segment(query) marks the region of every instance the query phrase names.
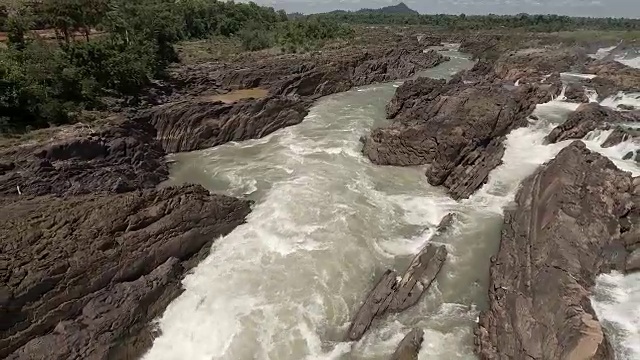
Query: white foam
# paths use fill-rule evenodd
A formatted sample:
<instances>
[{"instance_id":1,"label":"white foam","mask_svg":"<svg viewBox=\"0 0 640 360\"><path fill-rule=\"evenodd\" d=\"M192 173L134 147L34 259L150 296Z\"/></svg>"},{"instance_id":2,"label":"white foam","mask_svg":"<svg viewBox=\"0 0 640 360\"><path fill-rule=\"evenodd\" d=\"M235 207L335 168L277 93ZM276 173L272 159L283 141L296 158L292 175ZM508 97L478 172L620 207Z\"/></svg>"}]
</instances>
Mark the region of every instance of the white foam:
<instances>
[{"instance_id":1,"label":"white foam","mask_svg":"<svg viewBox=\"0 0 640 360\"><path fill-rule=\"evenodd\" d=\"M628 66L635 68L640 69L640 57L630 58L618 57L620 58L616 58L616 62L617 61Z\"/></svg>"},{"instance_id":2,"label":"white foam","mask_svg":"<svg viewBox=\"0 0 640 360\"><path fill-rule=\"evenodd\" d=\"M615 109L617 109L619 105L624 105L631 106L635 108L640 109L640 93L635 92L633 93L628 93L620 92L617 94L609 97L603 100L600 104L603 106L609 107Z\"/></svg>"},{"instance_id":3,"label":"white foam","mask_svg":"<svg viewBox=\"0 0 640 360\"><path fill-rule=\"evenodd\" d=\"M607 333L613 343L618 360L635 360L640 359L640 273L625 276L616 272L600 275L597 280L592 303L599 318L609 331Z\"/></svg>"},{"instance_id":4,"label":"white foam","mask_svg":"<svg viewBox=\"0 0 640 360\"><path fill-rule=\"evenodd\" d=\"M562 79L592 79L596 77L597 77L597 75L591 74L573 73L569 72L562 72L564 73L560 73Z\"/></svg>"}]
</instances>

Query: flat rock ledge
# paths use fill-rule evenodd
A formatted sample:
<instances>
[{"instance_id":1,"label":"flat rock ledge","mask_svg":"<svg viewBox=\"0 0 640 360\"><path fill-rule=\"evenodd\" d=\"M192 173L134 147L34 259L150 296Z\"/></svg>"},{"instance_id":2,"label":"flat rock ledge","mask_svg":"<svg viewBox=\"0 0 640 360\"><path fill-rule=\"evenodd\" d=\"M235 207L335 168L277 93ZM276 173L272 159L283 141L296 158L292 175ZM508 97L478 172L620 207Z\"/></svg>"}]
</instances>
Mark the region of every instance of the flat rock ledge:
<instances>
[{"instance_id":1,"label":"flat rock ledge","mask_svg":"<svg viewBox=\"0 0 640 360\"><path fill-rule=\"evenodd\" d=\"M588 150L582 141L575 141L525 181L516 197L516 207L506 212L499 251L492 261L490 272L489 309L482 313L475 334L476 353L483 359L615 359L613 350L590 302L590 291L594 286L597 275L614 270L625 272L637 271L640 267L638 256L640 245L640 179L620 170L607 158Z\"/></svg>"}]
</instances>

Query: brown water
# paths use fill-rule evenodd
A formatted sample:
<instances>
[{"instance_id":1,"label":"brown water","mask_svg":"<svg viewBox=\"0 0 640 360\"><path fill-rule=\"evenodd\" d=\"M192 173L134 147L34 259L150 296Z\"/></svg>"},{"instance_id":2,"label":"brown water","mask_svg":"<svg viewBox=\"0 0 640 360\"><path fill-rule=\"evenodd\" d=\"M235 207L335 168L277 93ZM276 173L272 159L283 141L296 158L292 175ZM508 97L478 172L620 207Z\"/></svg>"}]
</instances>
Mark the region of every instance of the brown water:
<instances>
[{"instance_id":1,"label":"brown water","mask_svg":"<svg viewBox=\"0 0 640 360\"><path fill-rule=\"evenodd\" d=\"M235 90L224 94L208 95L200 96L200 100L213 102L220 101L226 103L233 103L243 99L259 99L267 96L269 91L264 89L258 88L250 88L252 89L247 89Z\"/></svg>"},{"instance_id":2,"label":"brown water","mask_svg":"<svg viewBox=\"0 0 640 360\"><path fill-rule=\"evenodd\" d=\"M576 106L555 101L537 109L539 121L527 128L514 131L508 138L504 164L493 172L487 185L470 199L458 203L427 183L423 168L376 167L362 156L359 138L375 127L386 124L384 108L398 86L399 82L360 88L321 99L301 124L281 130L263 139L227 144L212 149L175 155L170 184L197 182L214 191L250 198L257 201L246 223L215 243L209 256L184 281L185 292L171 304L159 322L162 333L145 359L262 359L285 360L316 359L387 359L404 335L415 326L425 330L425 338L419 359L473 359L473 329L479 310L485 306L489 259L497 250L504 206L508 206L521 180L558 152L565 145L544 146L542 140L554 123L561 121ZM376 323L359 343L342 342L350 320L379 275L389 267L403 270L412 256L430 236L434 226L450 211L460 213L461 220L452 235L442 240L449 250L449 257L435 284L416 307ZM458 52L449 52L453 60L426 72L425 76L444 78L473 64Z\"/></svg>"}]
</instances>

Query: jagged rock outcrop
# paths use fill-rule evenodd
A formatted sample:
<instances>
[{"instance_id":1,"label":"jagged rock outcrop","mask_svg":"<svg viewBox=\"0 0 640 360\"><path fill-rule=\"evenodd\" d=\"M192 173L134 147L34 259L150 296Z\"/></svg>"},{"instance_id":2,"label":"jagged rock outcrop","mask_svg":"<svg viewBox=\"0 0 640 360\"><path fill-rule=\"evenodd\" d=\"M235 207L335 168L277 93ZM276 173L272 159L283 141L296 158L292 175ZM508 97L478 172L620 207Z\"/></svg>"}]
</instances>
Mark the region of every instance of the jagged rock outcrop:
<instances>
[{"instance_id":1,"label":"jagged rock outcrop","mask_svg":"<svg viewBox=\"0 0 640 360\"><path fill-rule=\"evenodd\" d=\"M625 141L632 139L640 138L640 130L636 129L619 126L616 126L609 136L607 138L601 145L604 148L615 146Z\"/></svg>"},{"instance_id":2,"label":"jagged rock outcrop","mask_svg":"<svg viewBox=\"0 0 640 360\"><path fill-rule=\"evenodd\" d=\"M467 84L463 82L451 82L443 86L436 80L420 79L400 86L388 109L390 115L395 115L394 122L389 126L374 130L365 140L363 152L373 163L381 165L429 165L427 176L431 185L448 187L450 195L456 199L468 197L485 182L491 170L500 164L504 148L501 141L513 129L527 125L527 117L533 110L538 100L538 87L526 85L509 89L497 84Z\"/></svg>"},{"instance_id":3,"label":"jagged rock outcrop","mask_svg":"<svg viewBox=\"0 0 640 360\"><path fill-rule=\"evenodd\" d=\"M94 131L86 128L69 131L69 135L32 145L27 144L10 148L0 152L0 171L0 195L8 195L83 194L101 191L123 192L144 188L152 188L168 177L168 169L163 159L165 153L158 143L154 140L155 130L150 124L125 120Z\"/></svg>"},{"instance_id":4,"label":"jagged rock outcrop","mask_svg":"<svg viewBox=\"0 0 640 360\"><path fill-rule=\"evenodd\" d=\"M447 251L445 247L432 244L432 238L414 258L402 277L393 270L387 270L381 277L376 285L369 293L353 319L347 332L346 339L350 341L357 341L365 334L375 320L389 313L395 313L403 311L416 304L431 285L440 271L447 256ZM454 220L454 215L449 213L438 226L435 236L443 236L450 228Z\"/></svg>"},{"instance_id":5,"label":"jagged rock outcrop","mask_svg":"<svg viewBox=\"0 0 640 360\"><path fill-rule=\"evenodd\" d=\"M567 86L565 93L566 100L571 102L584 103L589 103L589 98L586 93L584 85L573 83Z\"/></svg>"},{"instance_id":6,"label":"jagged rock outcrop","mask_svg":"<svg viewBox=\"0 0 640 360\"><path fill-rule=\"evenodd\" d=\"M0 357L11 359L99 359L132 357L139 355L152 340L147 326L180 291L180 280L185 271L206 254L212 241L242 223L250 210L249 202L221 195L212 195L199 185L157 190L147 190L116 195L105 193L56 198L52 196L3 198L4 204L0 209L3 225L0 229L0 280Z\"/></svg>"},{"instance_id":7,"label":"jagged rock outcrop","mask_svg":"<svg viewBox=\"0 0 640 360\"><path fill-rule=\"evenodd\" d=\"M516 208L506 211L499 252L492 260L489 293L489 308L481 314L476 334L476 350L481 359L614 359L613 351L590 303L589 296L597 275L615 269L622 271L634 270L625 263L640 246L640 179L620 170L608 159L596 153L590 152L582 142L576 141L561 151L555 158L525 180L516 197Z\"/></svg>"},{"instance_id":8,"label":"jagged rock outcrop","mask_svg":"<svg viewBox=\"0 0 640 360\"><path fill-rule=\"evenodd\" d=\"M253 59L231 63L209 63L180 67L173 72L172 77L185 89L181 91L198 95L218 89L243 89L259 87L269 90L272 95L320 96L348 90L352 87L410 77L418 71L430 68L448 60L435 51L424 52L424 47L414 38L395 38L382 38L378 44L369 46L332 49L306 54L290 54L275 56L257 60Z\"/></svg>"},{"instance_id":9,"label":"jagged rock outcrop","mask_svg":"<svg viewBox=\"0 0 640 360\"><path fill-rule=\"evenodd\" d=\"M596 90L601 100L622 91L629 92L640 91L640 69L633 68L613 60L603 60L601 61L594 61L586 66L585 72L597 75L594 79L588 81Z\"/></svg>"},{"instance_id":10,"label":"jagged rock outcrop","mask_svg":"<svg viewBox=\"0 0 640 360\"><path fill-rule=\"evenodd\" d=\"M625 113L614 110L596 103L582 104L577 110L570 114L566 121L552 130L546 138L549 143L554 143L570 139L581 139L590 132L597 129L609 129L613 124L631 121L635 121L635 118L629 116Z\"/></svg>"},{"instance_id":11,"label":"jagged rock outcrop","mask_svg":"<svg viewBox=\"0 0 640 360\"><path fill-rule=\"evenodd\" d=\"M446 80L439 80L426 77L420 77L414 80L408 80L398 87L393 97L386 107L387 118L394 119L398 114L404 110L407 110L419 105L419 102L424 101L433 101L441 92L446 83Z\"/></svg>"},{"instance_id":12,"label":"jagged rock outcrop","mask_svg":"<svg viewBox=\"0 0 640 360\"><path fill-rule=\"evenodd\" d=\"M544 80L549 74L569 71L574 67L584 64L588 59L586 51L580 48L528 48L506 53L499 57L494 66L494 70L498 77L505 80L510 80L514 81L519 80L523 83L527 83Z\"/></svg>"},{"instance_id":13,"label":"jagged rock outcrop","mask_svg":"<svg viewBox=\"0 0 640 360\"><path fill-rule=\"evenodd\" d=\"M413 329L407 334L399 344L397 349L391 357L390 360L417 360L418 356L424 337L424 331L420 329Z\"/></svg>"},{"instance_id":14,"label":"jagged rock outcrop","mask_svg":"<svg viewBox=\"0 0 640 360\"><path fill-rule=\"evenodd\" d=\"M263 137L281 128L300 123L307 114L308 102L304 101L297 97L271 96L260 99L246 99L230 104L217 101L186 101L163 105L146 111L138 116L137 121L151 123L157 130L157 138L166 152L177 152L201 149L218 145L231 141L238 141Z\"/></svg>"},{"instance_id":15,"label":"jagged rock outcrop","mask_svg":"<svg viewBox=\"0 0 640 360\"><path fill-rule=\"evenodd\" d=\"M262 137L278 129L300 123L315 98L348 90L352 87L410 77L419 71L433 67L449 59L434 51L425 52L415 39L386 47L382 45L353 49L346 53L342 50L335 50L309 55L273 57L252 64L204 64L177 70L174 75L179 83L186 87L186 92L200 95L195 100L177 101L144 111L138 118L152 123L158 131L158 138L166 151L171 152L195 150L218 145L230 141L236 141ZM261 99L243 99L233 103L212 102L203 100L201 94L231 89L250 89L260 87L270 94Z\"/></svg>"}]
</instances>

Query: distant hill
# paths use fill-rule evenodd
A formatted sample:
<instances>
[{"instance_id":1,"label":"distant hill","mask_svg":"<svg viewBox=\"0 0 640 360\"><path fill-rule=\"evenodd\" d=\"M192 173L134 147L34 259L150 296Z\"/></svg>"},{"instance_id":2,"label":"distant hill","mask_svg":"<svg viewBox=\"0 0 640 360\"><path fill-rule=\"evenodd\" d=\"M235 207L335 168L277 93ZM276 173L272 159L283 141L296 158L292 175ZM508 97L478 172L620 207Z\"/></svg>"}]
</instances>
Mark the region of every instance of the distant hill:
<instances>
[{"instance_id":1,"label":"distant hill","mask_svg":"<svg viewBox=\"0 0 640 360\"><path fill-rule=\"evenodd\" d=\"M342 14L368 14L372 13L389 14L419 15L418 12L410 8L403 2L396 5L389 6L377 9L372 9L364 8L357 11L336 10L326 13L327 14L337 15Z\"/></svg>"},{"instance_id":2,"label":"distant hill","mask_svg":"<svg viewBox=\"0 0 640 360\"><path fill-rule=\"evenodd\" d=\"M418 12L410 8L403 2L396 5L389 6L378 9L362 9L355 12L357 13L376 13L395 14L418 15Z\"/></svg>"}]
</instances>

